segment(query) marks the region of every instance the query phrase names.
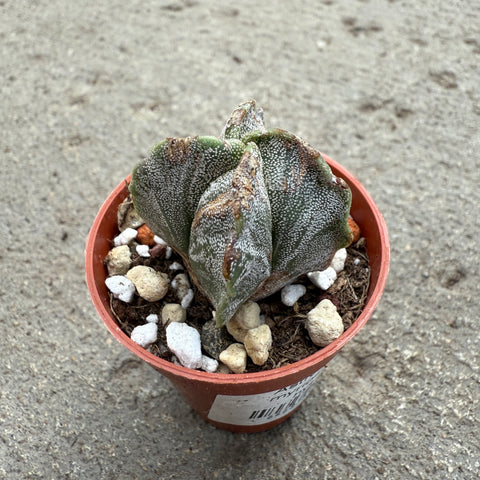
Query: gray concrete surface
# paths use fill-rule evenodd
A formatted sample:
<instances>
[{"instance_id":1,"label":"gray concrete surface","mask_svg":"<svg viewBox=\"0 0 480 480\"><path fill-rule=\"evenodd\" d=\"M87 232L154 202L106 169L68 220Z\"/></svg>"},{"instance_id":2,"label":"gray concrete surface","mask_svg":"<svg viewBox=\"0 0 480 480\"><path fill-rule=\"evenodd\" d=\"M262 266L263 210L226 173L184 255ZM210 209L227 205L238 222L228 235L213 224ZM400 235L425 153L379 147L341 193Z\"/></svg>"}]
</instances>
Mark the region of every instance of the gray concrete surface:
<instances>
[{"instance_id":1,"label":"gray concrete surface","mask_svg":"<svg viewBox=\"0 0 480 480\"><path fill-rule=\"evenodd\" d=\"M210 1L25 1L0 0L0 156L1 160L0 267L0 479L474 479L479 477L480 355L479 318L480 90L480 3L439 0L347 0L255 2ZM234 105L253 96L264 107L267 125L291 129L343 164L365 184L383 212L389 227L392 251L391 273L382 302L365 328L325 370L309 399L289 422L267 433L236 436L205 424L186 406L168 382L111 338L94 311L84 283L83 250L88 230L102 201L150 147L165 136L218 133Z\"/></svg>"}]
</instances>

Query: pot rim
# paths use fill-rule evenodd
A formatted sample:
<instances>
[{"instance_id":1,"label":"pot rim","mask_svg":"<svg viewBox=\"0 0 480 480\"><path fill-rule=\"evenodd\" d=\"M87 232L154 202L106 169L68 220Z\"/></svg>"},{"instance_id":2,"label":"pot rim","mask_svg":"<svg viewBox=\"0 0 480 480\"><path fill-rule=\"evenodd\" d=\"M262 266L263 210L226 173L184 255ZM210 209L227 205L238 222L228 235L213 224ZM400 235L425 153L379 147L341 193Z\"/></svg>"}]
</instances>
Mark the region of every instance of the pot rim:
<instances>
[{"instance_id":1,"label":"pot rim","mask_svg":"<svg viewBox=\"0 0 480 480\"><path fill-rule=\"evenodd\" d=\"M95 243L100 225L113 200L118 197L125 188L125 182L129 180L129 176L119 184L107 198L98 213L88 236L85 250L86 276L87 285L95 307L102 320L112 335L132 352L157 369L171 375L184 377L193 381L222 384L245 384L262 381L266 381L283 376L295 375L299 371L309 369L316 370L315 366L324 364L331 358L350 340L360 331L374 311L381 297L386 281L389 269L390 249L386 224L378 208L370 195L365 188L348 170L326 155L322 155L337 176L341 177L363 197L373 216L374 223L377 227L380 240L380 266L377 280L368 300L359 316L347 330L338 338L327 346L307 357L294 363L277 368L259 372L235 374L210 373L181 366L160 358L149 352L134 342L120 328L109 309L105 308L95 283L94 264L100 260L94 256Z\"/></svg>"}]
</instances>

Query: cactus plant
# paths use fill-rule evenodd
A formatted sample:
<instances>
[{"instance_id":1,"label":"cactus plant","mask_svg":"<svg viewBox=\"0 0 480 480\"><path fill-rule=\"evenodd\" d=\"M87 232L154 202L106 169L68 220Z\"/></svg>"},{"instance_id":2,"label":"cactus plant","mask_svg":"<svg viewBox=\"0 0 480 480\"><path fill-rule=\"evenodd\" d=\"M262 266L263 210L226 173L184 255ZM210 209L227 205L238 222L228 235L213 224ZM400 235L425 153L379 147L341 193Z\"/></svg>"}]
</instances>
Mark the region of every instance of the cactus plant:
<instances>
[{"instance_id":1,"label":"cactus plant","mask_svg":"<svg viewBox=\"0 0 480 480\"><path fill-rule=\"evenodd\" d=\"M149 157L134 168L130 186L135 208L153 232L160 236L181 256L192 279L200 290L210 299L216 311L217 324L222 325L232 317L241 304L250 299L257 300L268 296L307 272L326 268L335 252L350 243L351 235L348 225L351 197L350 189L342 179L335 177L319 152L295 135L280 129L265 130L262 113L253 100L239 105L228 120L219 138L207 136L179 138L168 138L154 147Z\"/></svg>"}]
</instances>

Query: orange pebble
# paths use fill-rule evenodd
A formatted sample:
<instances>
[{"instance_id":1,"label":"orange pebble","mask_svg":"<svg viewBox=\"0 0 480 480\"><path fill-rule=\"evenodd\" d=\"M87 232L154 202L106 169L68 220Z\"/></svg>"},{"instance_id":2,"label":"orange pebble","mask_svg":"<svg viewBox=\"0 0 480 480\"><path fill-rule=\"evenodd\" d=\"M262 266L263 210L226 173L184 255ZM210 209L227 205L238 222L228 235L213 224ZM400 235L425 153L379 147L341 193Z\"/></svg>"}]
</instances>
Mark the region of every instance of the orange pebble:
<instances>
[{"instance_id":1,"label":"orange pebble","mask_svg":"<svg viewBox=\"0 0 480 480\"><path fill-rule=\"evenodd\" d=\"M150 246L154 244L154 235L153 233L146 224L144 224L138 228L137 231L138 232L137 236L137 240L142 244Z\"/></svg>"},{"instance_id":2,"label":"orange pebble","mask_svg":"<svg viewBox=\"0 0 480 480\"><path fill-rule=\"evenodd\" d=\"M360 238L360 234L361 234L360 228L356 222L350 217L348 219L348 225L352 233L352 244L357 242Z\"/></svg>"}]
</instances>

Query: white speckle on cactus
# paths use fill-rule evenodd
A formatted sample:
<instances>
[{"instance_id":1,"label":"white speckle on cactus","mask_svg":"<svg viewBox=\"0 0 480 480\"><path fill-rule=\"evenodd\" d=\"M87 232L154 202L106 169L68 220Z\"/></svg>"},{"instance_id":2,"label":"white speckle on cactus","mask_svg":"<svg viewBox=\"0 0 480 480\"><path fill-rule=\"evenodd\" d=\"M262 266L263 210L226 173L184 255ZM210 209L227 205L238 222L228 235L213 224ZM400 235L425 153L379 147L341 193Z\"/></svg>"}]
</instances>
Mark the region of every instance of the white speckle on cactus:
<instances>
[{"instance_id":1,"label":"white speckle on cactus","mask_svg":"<svg viewBox=\"0 0 480 480\"><path fill-rule=\"evenodd\" d=\"M126 245L128 245L132 240L136 238L137 234L137 230L129 227L122 231L119 235L115 237L113 242L115 246Z\"/></svg>"}]
</instances>

